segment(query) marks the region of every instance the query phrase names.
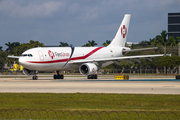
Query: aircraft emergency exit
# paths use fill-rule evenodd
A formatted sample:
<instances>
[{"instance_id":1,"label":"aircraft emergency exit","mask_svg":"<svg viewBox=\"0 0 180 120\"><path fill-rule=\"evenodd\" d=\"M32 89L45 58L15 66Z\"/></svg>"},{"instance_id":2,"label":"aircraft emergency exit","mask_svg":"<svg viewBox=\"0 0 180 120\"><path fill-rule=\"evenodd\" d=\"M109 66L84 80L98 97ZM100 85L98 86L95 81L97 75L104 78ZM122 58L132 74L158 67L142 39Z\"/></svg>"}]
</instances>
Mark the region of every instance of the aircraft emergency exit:
<instances>
[{"instance_id":1,"label":"aircraft emergency exit","mask_svg":"<svg viewBox=\"0 0 180 120\"><path fill-rule=\"evenodd\" d=\"M33 75L33 79L37 79L36 75L38 71L55 71L58 73L54 75L54 79L63 79L64 77L63 75L59 74L59 71L70 70L75 70L79 69L80 73L83 75L87 75L88 80L89 79L97 79L98 77L96 74L98 70L98 68L102 68L107 65L108 65L107 62L112 62L119 63L118 60L126 60L144 58L151 60L150 58L164 56L164 54L152 55L129 56L122 56L128 52L142 50L154 49L155 48L137 49L131 50L130 48L126 47L125 48L125 44L128 32L131 15L130 14L126 14L114 38L110 44L106 47L72 47L74 46L66 47L39 47L30 49L24 52L23 52L21 56L9 56L7 57L13 58L17 58L19 59L19 63L24 67L23 70L24 74L29 75Z\"/></svg>"}]
</instances>

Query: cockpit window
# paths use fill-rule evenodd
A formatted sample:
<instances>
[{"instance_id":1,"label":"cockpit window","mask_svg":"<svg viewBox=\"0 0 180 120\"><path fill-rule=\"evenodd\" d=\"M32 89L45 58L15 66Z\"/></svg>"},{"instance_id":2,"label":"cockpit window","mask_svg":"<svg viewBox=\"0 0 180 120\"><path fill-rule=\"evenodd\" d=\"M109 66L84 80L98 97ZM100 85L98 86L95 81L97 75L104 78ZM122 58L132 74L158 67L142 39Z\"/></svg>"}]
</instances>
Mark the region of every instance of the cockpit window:
<instances>
[{"instance_id":1,"label":"cockpit window","mask_svg":"<svg viewBox=\"0 0 180 120\"><path fill-rule=\"evenodd\" d=\"M32 57L34 56L31 54L23 54L20 56L27 57L25 56Z\"/></svg>"},{"instance_id":2,"label":"cockpit window","mask_svg":"<svg viewBox=\"0 0 180 120\"><path fill-rule=\"evenodd\" d=\"M28 54L29 57L32 57L32 54Z\"/></svg>"},{"instance_id":3,"label":"cockpit window","mask_svg":"<svg viewBox=\"0 0 180 120\"><path fill-rule=\"evenodd\" d=\"M27 56L27 54L23 54L20 56Z\"/></svg>"}]
</instances>

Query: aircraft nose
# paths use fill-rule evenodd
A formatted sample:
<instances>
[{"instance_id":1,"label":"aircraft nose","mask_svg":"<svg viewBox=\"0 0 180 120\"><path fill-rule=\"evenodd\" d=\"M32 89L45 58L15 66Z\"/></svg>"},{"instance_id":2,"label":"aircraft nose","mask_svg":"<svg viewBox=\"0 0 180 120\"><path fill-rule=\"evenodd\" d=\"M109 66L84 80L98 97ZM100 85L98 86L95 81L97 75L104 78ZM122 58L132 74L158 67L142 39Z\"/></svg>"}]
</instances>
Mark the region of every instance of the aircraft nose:
<instances>
[{"instance_id":1,"label":"aircraft nose","mask_svg":"<svg viewBox=\"0 0 180 120\"><path fill-rule=\"evenodd\" d=\"M24 64L25 66L25 59L21 57L19 59L19 64L23 66Z\"/></svg>"}]
</instances>

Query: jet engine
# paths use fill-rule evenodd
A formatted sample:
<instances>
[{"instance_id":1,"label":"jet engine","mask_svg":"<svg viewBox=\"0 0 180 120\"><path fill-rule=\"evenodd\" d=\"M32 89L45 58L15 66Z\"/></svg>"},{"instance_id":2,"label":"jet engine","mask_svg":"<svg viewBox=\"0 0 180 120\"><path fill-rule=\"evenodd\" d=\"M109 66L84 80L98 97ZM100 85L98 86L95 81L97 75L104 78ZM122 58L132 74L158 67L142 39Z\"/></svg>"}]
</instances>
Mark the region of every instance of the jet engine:
<instances>
[{"instance_id":1,"label":"jet engine","mask_svg":"<svg viewBox=\"0 0 180 120\"><path fill-rule=\"evenodd\" d=\"M93 63L86 63L82 64L79 68L80 73L84 75L92 75L96 73L98 69L98 67Z\"/></svg>"},{"instance_id":2,"label":"jet engine","mask_svg":"<svg viewBox=\"0 0 180 120\"><path fill-rule=\"evenodd\" d=\"M26 75L34 75L38 73L39 72L35 70L31 70L24 68L23 69L23 73Z\"/></svg>"}]
</instances>

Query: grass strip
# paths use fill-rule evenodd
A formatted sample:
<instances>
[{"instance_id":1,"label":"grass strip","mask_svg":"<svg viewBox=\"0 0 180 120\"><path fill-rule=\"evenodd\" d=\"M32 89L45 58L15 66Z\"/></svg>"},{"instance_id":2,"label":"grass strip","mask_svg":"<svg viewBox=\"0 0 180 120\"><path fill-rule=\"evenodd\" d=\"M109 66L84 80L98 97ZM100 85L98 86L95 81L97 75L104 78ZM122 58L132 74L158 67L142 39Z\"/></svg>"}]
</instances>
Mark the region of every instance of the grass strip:
<instances>
[{"instance_id":1,"label":"grass strip","mask_svg":"<svg viewBox=\"0 0 180 120\"><path fill-rule=\"evenodd\" d=\"M180 110L180 96L178 95L163 95L141 94L101 94L91 93L93 94L87 93L68 93L66 94L62 93L58 94L54 93L0 93L0 109L8 108L12 109L17 108L40 109L76 109L83 110L81 109L110 110L132 110L136 109L147 110Z\"/></svg>"},{"instance_id":2,"label":"grass strip","mask_svg":"<svg viewBox=\"0 0 180 120\"><path fill-rule=\"evenodd\" d=\"M13 118L16 119L22 118L20 119L48 119L52 118L57 119L61 118L62 119L85 119L91 117L91 119L119 119L119 117L126 119L143 119L150 118L154 119L159 118L167 119L171 118L174 119L180 117L180 95L167 95L133 94L107 94L91 93L93 94L87 93L68 93L66 94L62 93L58 94L54 93L0 93L0 117L5 119L9 119Z\"/></svg>"}]
</instances>

